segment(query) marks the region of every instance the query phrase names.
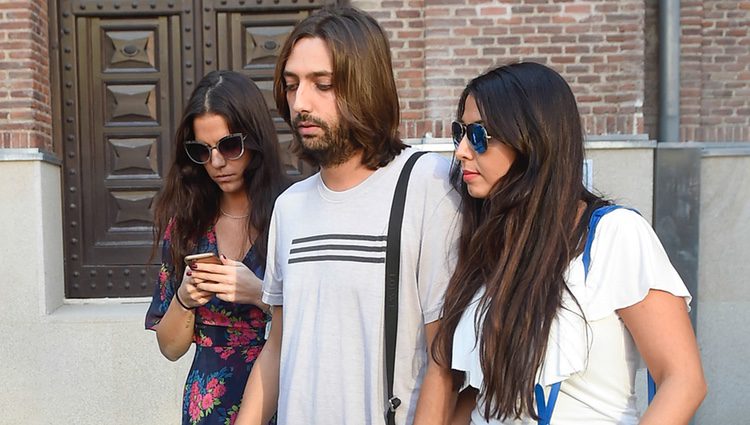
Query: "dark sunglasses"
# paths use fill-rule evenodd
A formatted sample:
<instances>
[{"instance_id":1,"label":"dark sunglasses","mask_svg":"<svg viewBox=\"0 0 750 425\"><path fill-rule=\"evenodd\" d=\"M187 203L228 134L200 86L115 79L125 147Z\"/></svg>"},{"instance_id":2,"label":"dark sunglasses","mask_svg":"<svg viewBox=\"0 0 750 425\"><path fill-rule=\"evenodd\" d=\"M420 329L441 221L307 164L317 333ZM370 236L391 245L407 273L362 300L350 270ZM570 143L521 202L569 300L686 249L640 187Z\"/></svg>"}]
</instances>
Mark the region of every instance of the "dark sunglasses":
<instances>
[{"instance_id":1,"label":"dark sunglasses","mask_svg":"<svg viewBox=\"0 0 750 425\"><path fill-rule=\"evenodd\" d=\"M240 158L244 152L244 141L246 136L240 133L236 133L225 136L218 141L215 146L211 146L204 142L200 141L184 141L184 148L189 158L194 162L198 164L205 164L210 160L211 152L214 148L227 160L234 160Z\"/></svg>"},{"instance_id":2,"label":"dark sunglasses","mask_svg":"<svg viewBox=\"0 0 750 425\"><path fill-rule=\"evenodd\" d=\"M478 123L465 124L454 120L451 125L452 135L454 146L457 149L465 134L466 135L474 151L479 154L486 152L487 148L487 140L493 138L488 135L486 129L482 124Z\"/></svg>"}]
</instances>

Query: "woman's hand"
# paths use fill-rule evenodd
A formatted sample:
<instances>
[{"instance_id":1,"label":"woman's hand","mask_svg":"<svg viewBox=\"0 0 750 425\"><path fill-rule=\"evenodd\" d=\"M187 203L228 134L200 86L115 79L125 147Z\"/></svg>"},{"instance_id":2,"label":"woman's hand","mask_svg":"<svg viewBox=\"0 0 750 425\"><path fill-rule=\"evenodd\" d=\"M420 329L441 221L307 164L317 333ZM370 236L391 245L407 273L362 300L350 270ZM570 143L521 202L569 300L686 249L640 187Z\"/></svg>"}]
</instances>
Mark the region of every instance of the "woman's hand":
<instances>
[{"instance_id":1,"label":"woman's hand","mask_svg":"<svg viewBox=\"0 0 750 425\"><path fill-rule=\"evenodd\" d=\"M160 350L165 357L172 361L179 359L187 352L193 340L195 323L195 308L208 302L214 294L210 292L197 288L198 280L193 277L190 269L186 269L183 275L181 284L175 293L167 311L159 323L153 327L156 332Z\"/></svg>"},{"instance_id":2,"label":"woman's hand","mask_svg":"<svg viewBox=\"0 0 750 425\"><path fill-rule=\"evenodd\" d=\"M261 301L262 287L262 281L242 262L229 259L221 255L222 265L196 263L192 273L194 278L199 279L197 288L202 291L208 291L223 301L244 304L253 304L266 311L269 307Z\"/></svg>"},{"instance_id":3,"label":"woman's hand","mask_svg":"<svg viewBox=\"0 0 750 425\"><path fill-rule=\"evenodd\" d=\"M204 280L194 275L193 264L191 267L186 269L183 275L182 282L177 291L175 296L179 297L179 301L190 309L204 305L209 302L214 295L214 293L206 290L200 289L199 285L204 283Z\"/></svg>"}]
</instances>

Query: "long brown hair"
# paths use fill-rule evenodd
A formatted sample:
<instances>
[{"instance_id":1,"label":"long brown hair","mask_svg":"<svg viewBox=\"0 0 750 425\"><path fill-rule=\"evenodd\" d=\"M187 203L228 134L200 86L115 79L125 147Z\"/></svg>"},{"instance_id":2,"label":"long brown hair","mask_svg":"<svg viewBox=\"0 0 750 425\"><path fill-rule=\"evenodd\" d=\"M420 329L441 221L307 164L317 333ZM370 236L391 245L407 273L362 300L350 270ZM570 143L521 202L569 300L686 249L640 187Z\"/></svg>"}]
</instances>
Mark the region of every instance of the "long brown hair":
<instances>
[{"instance_id":1,"label":"long brown hair","mask_svg":"<svg viewBox=\"0 0 750 425\"><path fill-rule=\"evenodd\" d=\"M193 122L196 117L209 113L220 115L225 119L231 133L246 134L245 145L246 154L253 156L243 173L244 187L252 209L247 220L248 235L256 230L255 251L261 263L265 263L270 216L276 198L286 184L281 165L277 137L268 108L260 91L253 81L241 74L230 71L212 71L198 83L187 104L173 140L174 159L155 207L155 249L169 225L171 245L170 252L177 276L181 276L183 269L182 258L193 251L199 239L215 221L218 215L221 190L210 177L203 166L191 161L184 150L184 141L194 139Z\"/></svg>"},{"instance_id":2,"label":"long brown hair","mask_svg":"<svg viewBox=\"0 0 750 425\"><path fill-rule=\"evenodd\" d=\"M469 94L475 99L482 119L493 143L499 141L512 147L516 153L516 159L507 174L496 183L487 199L473 199L462 179L460 166L455 160L451 176L453 184L462 195L463 218L457 265L446 292L442 323L431 352L438 362L450 366L453 334L460 319L478 289L484 286L485 290L474 318L478 332L480 362L484 378L481 390L485 403L483 415L487 418L518 418L525 414L534 418L534 388L536 375L545 355L551 325L561 306L563 291L567 290L563 275L570 262L582 248L579 243L586 231L586 218L576 221L580 200L588 205L583 217L588 217L594 208L607 202L589 192L582 183L583 135L580 118L573 93L560 74L542 65L533 63L519 63L499 67L477 77L470 82L460 98L457 116L461 119Z\"/></svg>"},{"instance_id":3,"label":"long brown hair","mask_svg":"<svg viewBox=\"0 0 750 425\"><path fill-rule=\"evenodd\" d=\"M279 55L274 75L274 94L278 111L287 123L291 125L291 116L286 96L286 86L283 73L295 43L303 38L319 38L325 42L331 53L333 70L333 84L340 118L339 122L350 143L363 152L362 163L372 169L384 166L406 147L400 139L398 133L400 114L397 91L392 69L390 48L387 36L376 20L361 10L350 7L324 7L300 22L286 40ZM298 141L294 140L291 146L294 153L304 160L315 164L314 159L305 154L300 148Z\"/></svg>"}]
</instances>

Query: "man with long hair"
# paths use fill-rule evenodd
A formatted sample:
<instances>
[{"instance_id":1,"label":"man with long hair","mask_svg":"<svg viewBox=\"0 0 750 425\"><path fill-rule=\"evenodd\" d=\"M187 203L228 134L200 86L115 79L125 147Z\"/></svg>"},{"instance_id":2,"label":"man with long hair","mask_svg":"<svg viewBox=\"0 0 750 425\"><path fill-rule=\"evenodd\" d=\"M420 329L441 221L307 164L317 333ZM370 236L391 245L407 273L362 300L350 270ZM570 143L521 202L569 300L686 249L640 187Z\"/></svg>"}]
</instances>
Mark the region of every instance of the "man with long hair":
<instances>
[{"instance_id":1,"label":"man with long hair","mask_svg":"<svg viewBox=\"0 0 750 425\"><path fill-rule=\"evenodd\" d=\"M391 202L401 169L416 150L406 146L398 137L399 107L387 35L372 17L354 8L324 8L299 23L283 46L275 72L274 93L279 112L294 131L293 150L302 158L321 167L319 173L291 187L278 198L272 217L263 301L274 307L270 336L248 382L237 424L266 424L278 407L278 424L384 424L389 405L385 387L384 344L384 293L386 244ZM436 330L444 293L451 271L454 228L458 223L458 195L448 184L449 162L434 153L421 157L412 170L405 206L401 243L398 325L395 365L394 394L401 402L395 413L396 424L412 423L420 390L427 368L426 349Z\"/></svg>"}]
</instances>

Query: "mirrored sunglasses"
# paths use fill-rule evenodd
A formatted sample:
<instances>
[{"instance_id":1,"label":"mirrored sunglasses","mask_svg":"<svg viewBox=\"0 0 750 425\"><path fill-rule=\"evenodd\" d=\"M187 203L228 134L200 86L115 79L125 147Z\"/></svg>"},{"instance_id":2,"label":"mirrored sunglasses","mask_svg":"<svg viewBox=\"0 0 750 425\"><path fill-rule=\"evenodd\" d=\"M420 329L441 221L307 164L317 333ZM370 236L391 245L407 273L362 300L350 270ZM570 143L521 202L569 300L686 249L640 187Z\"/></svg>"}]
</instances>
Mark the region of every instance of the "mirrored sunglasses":
<instances>
[{"instance_id":1,"label":"mirrored sunglasses","mask_svg":"<svg viewBox=\"0 0 750 425\"><path fill-rule=\"evenodd\" d=\"M210 159L212 150L215 149L227 160L234 160L240 158L244 152L244 141L246 136L240 133L236 133L225 136L218 141L215 146L211 146L204 142L195 140L184 142L184 148L189 158L194 162L198 164L206 164Z\"/></svg>"},{"instance_id":2,"label":"mirrored sunglasses","mask_svg":"<svg viewBox=\"0 0 750 425\"><path fill-rule=\"evenodd\" d=\"M486 152L487 148L487 140L493 138L488 135L486 129L482 124L478 123L465 124L454 120L451 125L452 135L454 146L457 149L465 134L469 142L474 151L479 154Z\"/></svg>"}]
</instances>

